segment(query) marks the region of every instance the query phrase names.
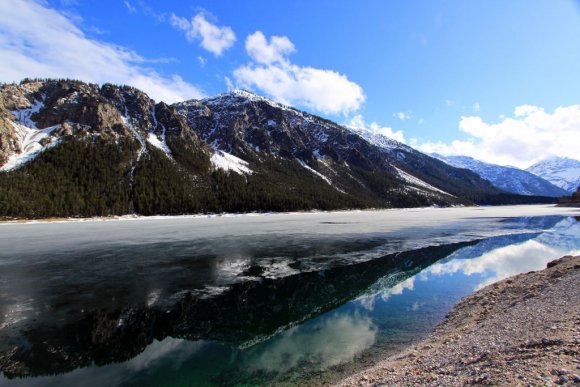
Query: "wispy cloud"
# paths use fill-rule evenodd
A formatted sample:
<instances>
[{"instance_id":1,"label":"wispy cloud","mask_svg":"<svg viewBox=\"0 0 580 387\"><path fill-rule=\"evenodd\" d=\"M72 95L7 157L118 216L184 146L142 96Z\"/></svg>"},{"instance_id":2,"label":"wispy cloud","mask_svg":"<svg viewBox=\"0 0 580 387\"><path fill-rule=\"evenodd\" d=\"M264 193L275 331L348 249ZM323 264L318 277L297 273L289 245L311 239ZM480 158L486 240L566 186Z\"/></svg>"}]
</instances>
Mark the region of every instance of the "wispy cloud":
<instances>
[{"instance_id":1,"label":"wispy cloud","mask_svg":"<svg viewBox=\"0 0 580 387\"><path fill-rule=\"evenodd\" d=\"M397 118L402 121L408 120L411 118L411 114L408 112L401 111L399 112L393 113L393 116Z\"/></svg>"},{"instance_id":2,"label":"wispy cloud","mask_svg":"<svg viewBox=\"0 0 580 387\"><path fill-rule=\"evenodd\" d=\"M128 0L125 0L124 3L124 4L130 13L135 13L137 12L137 8Z\"/></svg>"},{"instance_id":3,"label":"wispy cloud","mask_svg":"<svg viewBox=\"0 0 580 387\"><path fill-rule=\"evenodd\" d=\"M185 32L186 36L189 41L200 41L201 47L217 56L221 56L223 52L233 46L236 40L235 32L228 26L221 27L214 24L207 20L205 14L200 12L194 16L191 20L172 14L170 19L173 26Z\"/></svg>"},{"instance_id":4,"label":"wispy cloud","mask_svg":"<svg viewBox=\"0 0 580 387\"><path fill-rule=\"evenodd\" d=\"M0 4L0 57L11 59L0 61L0 81L7 82L18 81L26 77L57 78L65 77L81 79L85 81L100 83L108 82L132 85L145 91L153 98L170 103L181 100L201 97L205 94L197 87L187 82L177 75L163 76L154 70L145 66L148 61L137 53L124 47L103 41L88 38L79 27L63 14L46 6L44 2L29 0L2 0Z\"/></svg>"},{"instance_id":5,"label":"wispy cloud","mask_svg":"<svg viewBox=\"0 0 580 387\"><path fill-rule=\"evenodd\" d=\"M145 15L150 17L159 23L164 22L167 18L167 14L158 12L156 11L149 5L142 0L124 0L124 4L130 13L134 14L141 13Z\"/></svg>"},{"instance_id":6,"label":"wispy cloud","mask_svg":"<svg viewBox=\"0 0 580 387\"><path fill-rule=\"evenodd\" d=\"M224 80L226 84L228 92L229 91L231 91L235 89L235 86L233 82L230 78L226 76L225 78L224 76Z\"/></svg>"},{"instance_id":7,"label":"wispy cloud","mask_svg":"<svg viewBox=\"0 0 580 387\"><path fill-rule=\"evenodd\" d=\"M296 50L292 42L286 36L273 36L268 40L260 30L247 37L245 46L246 50L252 61L234 70L234 78L239 87L258 90L283 103L306 106L320 112L330 114L346 114L358 110L366 99L361 86L351 81L343 74L330 70L299 66L292 63L287 57Z\"/></svg>"},{"instance_id":8,"label":"wispy cloud","mask_svg":"<svg viewBox=\"0 0 580 387\"><path fill-rule=\"evenodd\" d=\"M497 123L488 123L478 116L463 116L459 123L459 129L472 137L467 140L456 140L449 143L438 142L434 143L425 143L418 145L419 149L426 152L435 152L447 155L467 155L483 161L504 165L511 165L524 168L529 166L536 162L553 155L575 158L579 158L580 130L580 105L574 105L556 108L552 113L546 112L543 108L531 105L524 105L515 107L513 117L500 117L501 121Z\"/></svg>"}]
</instances>

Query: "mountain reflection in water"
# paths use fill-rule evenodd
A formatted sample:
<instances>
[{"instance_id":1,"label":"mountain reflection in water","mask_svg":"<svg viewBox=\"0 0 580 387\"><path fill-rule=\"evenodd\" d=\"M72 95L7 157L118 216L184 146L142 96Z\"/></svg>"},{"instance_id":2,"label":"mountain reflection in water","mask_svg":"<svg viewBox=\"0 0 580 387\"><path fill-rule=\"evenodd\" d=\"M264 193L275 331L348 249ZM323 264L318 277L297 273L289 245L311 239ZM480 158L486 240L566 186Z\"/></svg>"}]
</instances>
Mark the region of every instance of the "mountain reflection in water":
<instances>
[{"instance_id":1,"label":"mountain reflection in water","mask_svg":"<svg viewBox=\"0 0 580 387\"><path fill-rule=\"evenodd\" d=\"M552 217L509 219L501 227L511 234L441 244L399 252L385 253L388 249L407 243L391 236L374 235L337 239L307 236L290 238L286 246L271 235L273 245L248 238L243 242L244 252L229 258L203 248L200 241L148 245L146 251L134 246L112 252L108 246L74 257L61 254L57 260L40 259L32 266L2 264L0 273L0 317L0 367L6 377L0 377L0 385L103 385L144 385L167 384L216 385L257 384L294 381L322 371L339 373L354 360L372 359L428 333L461 297L486 284L520 272L541 269L550 260L580 249L580 226L573 217ZM102 267L105 273L82 272L71 278L59 277L58 271L67 272L67 264L78 265L79 260L89 260L91 268ZM144 256L142 268L132 266L128 273L138 278L125 278L118 269L134 261L136 252ZM151 263L154 255L173 254L173 259ZM104 257L109 254L119 259L108 269ZM465 233L451 234L450 240L460 240ZM26 273L27 269L38 270L37 276Z\"/></svg>"}]
</instances>

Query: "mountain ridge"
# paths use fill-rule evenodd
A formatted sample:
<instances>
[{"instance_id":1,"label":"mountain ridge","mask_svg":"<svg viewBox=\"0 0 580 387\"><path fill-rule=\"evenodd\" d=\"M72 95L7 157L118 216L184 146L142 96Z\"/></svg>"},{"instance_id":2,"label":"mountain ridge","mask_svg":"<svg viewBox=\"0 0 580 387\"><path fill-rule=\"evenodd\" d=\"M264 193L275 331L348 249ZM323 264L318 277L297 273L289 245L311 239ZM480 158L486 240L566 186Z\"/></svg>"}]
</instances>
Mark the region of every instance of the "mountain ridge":
<instances>
[{"instance_id":1,"label":"mountain ridge","mask_svg":"<svg viewBox=\"0 0 580 387\"><path fill-rule=\"evenodd\" d=\"M357 132L328 120L244 91L234 91L201 100L191 100L170 105L155 102L143 92L130 86L98 85L72 80L26 80L20 83L0 86L0 195L0 216L32 217L117 215L135 213L145 215L211 212L284 211L292 210L401 207L511 203L550 200L546 198L525 198L503 192L471 172L454 168L405 146L389 150L366 139Z\"/></svg>"},{"instance_id":2,"label":"mountain ridge","mask_svg":"<svg viewBox=\"0 0 580 387\"><path fill-rule=\"evenodd\" d=\"M477 173L483 178L491 182L495 186L508 192L524 195L538 195L560 197L568 194L565 190L530 172L513 167L504 166L483 162L467 156L446 156L435 153L431 155L455 167L468 169Z\"/></svg>"}]
</instances>

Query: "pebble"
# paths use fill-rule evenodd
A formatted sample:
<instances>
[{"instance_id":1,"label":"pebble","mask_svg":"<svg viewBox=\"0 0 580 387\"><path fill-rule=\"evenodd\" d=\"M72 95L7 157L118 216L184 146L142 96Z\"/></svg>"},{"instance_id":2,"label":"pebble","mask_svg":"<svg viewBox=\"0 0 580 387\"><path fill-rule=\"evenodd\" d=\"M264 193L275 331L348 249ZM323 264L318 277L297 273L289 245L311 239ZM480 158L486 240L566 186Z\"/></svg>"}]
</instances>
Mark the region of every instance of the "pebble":
<instances>
[{"instance_id":1,"label":"pebble","mask_svg":"<svg viewBox=\"0 0 580 387\"><path fill-rule=\"evenodd\" d=\"M565 375L561 375L558 380L558 384L564 384L569 381L569 378Z\"/></svg>"}]
</instances>

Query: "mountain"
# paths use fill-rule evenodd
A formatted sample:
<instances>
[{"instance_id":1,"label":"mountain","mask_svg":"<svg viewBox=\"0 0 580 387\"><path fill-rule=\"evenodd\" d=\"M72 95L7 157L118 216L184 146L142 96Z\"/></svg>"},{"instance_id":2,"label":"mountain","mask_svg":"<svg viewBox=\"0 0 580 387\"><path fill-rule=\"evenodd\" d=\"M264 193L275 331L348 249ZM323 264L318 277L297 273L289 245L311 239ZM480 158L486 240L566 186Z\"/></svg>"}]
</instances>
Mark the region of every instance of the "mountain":
<instances>
[{"instance_id":1,"label":"mountain","mask_svg":"<svg viewBox=\"0 0 580 387\"><path fill-rule=\"evenodd\" d=\"M580 185L580 161L573 159L562 157L552 157L537 163L526 169L528 171L549 181L553 184L565 190L569 194L573 193Z\"/></svg>"},{"instance_id":2,"label":"mountain","mask_svg":"<svg viewBox=\"0 0 580 387\"><path fill-rule=\"evenodd\" d=\"M72 80L26 80L18 84L0 85L0 217L100 216L134 213L145 215L211 212L286 211L315 209L378 208L482 203L493 204L551 200L546 198L527 198L505 193L470 171L454 168L401 144L396 149L386 146L387 139L369 140L366 135L321 118L243 91L235 91L202 100L192 100L170 105L155 102L141 91L132 87L107 84L101 86Z\"/></svg>"},{"instance_id":3,"label":"mountain","mask_svg":"<svg viewBox=\"0 0 580 387\"><path fill-rule=\"evenodd\" d=\"M465 156L445 156L438 154L431 154L435 157L455 167L468 169L476 173L483 178L489 181L495 186L505 191L523 195L537 195L544 196L559 197L567 195L566 191L544 179L529 172L512 167L503 166L487 163Z\"/></svg>"},{"instance_id":4,"label":"mountain","mask_svg":"<svg viewBox=\"0 0 580 387\"><path fill-rule=\"evenodd\" d=\"M382 149L388 156L391 163L414 177L435 187L445 189L446 192L468 199L478 204L516 204L530 202L551 201L545 197L539 197L529 198L529 201L515 194L511 194L496 187L488 181L482 178L476 173L467 169L454 167L434 157L429 156L401 143L382 135L363 130L351 129L371 143Z\"/></svg>"}]
</instances>

